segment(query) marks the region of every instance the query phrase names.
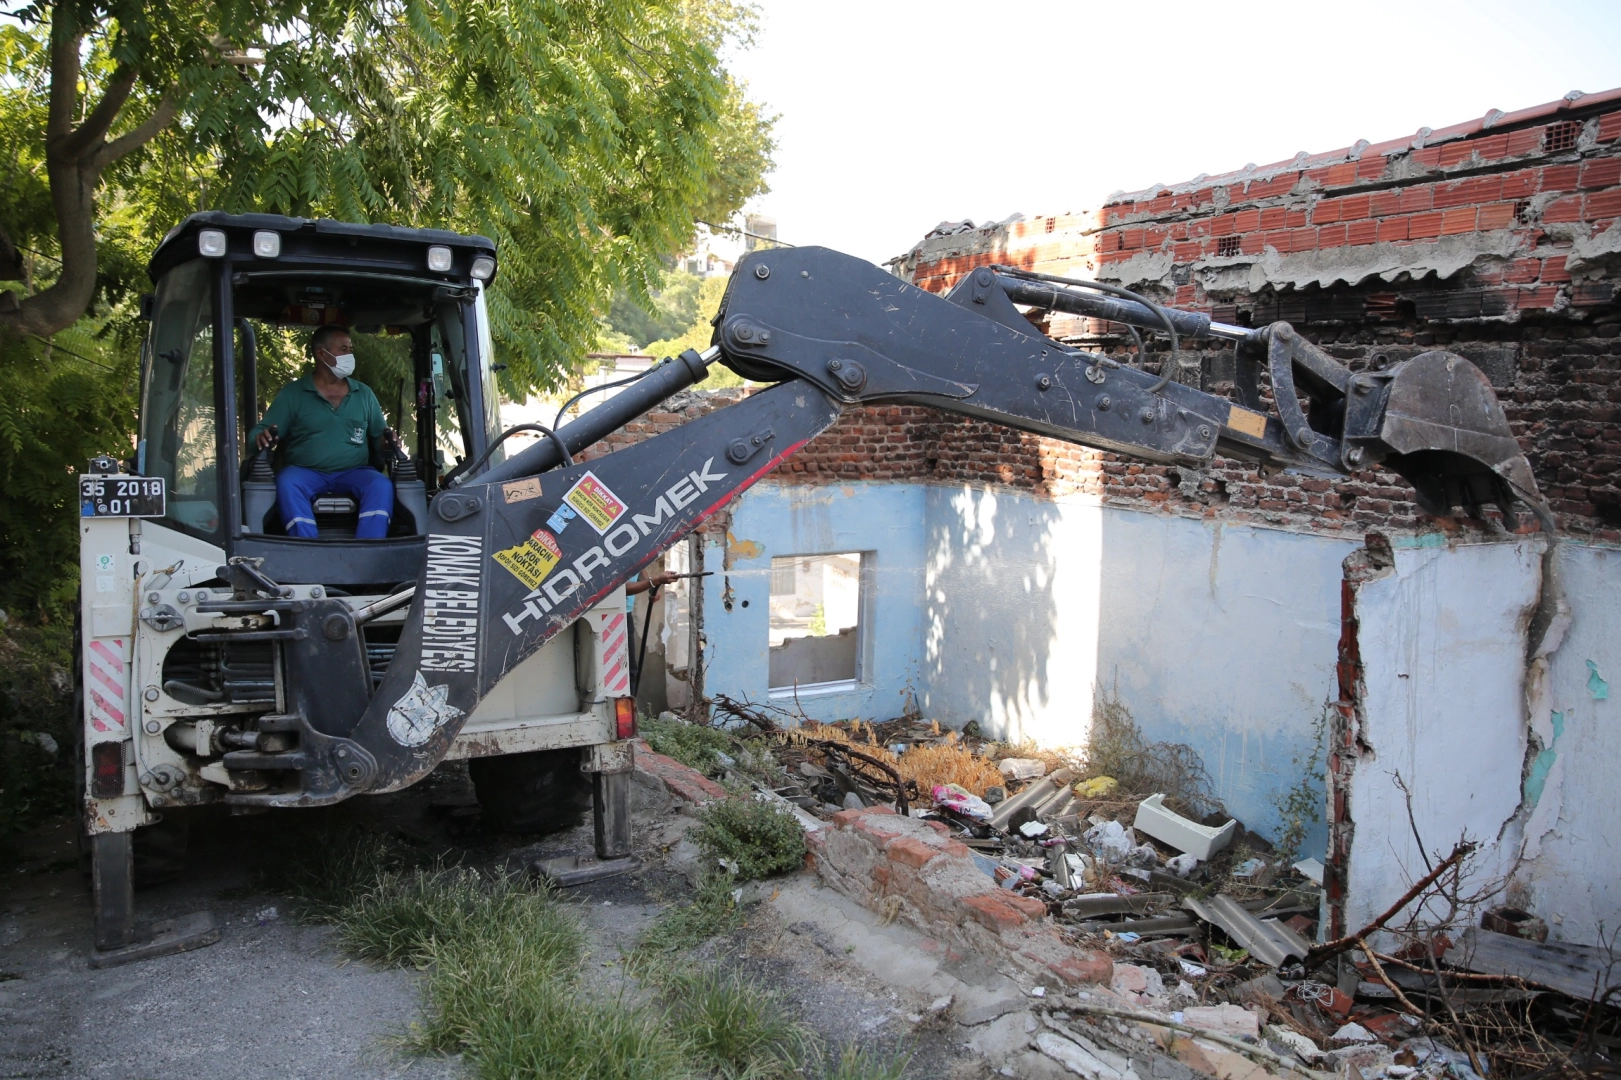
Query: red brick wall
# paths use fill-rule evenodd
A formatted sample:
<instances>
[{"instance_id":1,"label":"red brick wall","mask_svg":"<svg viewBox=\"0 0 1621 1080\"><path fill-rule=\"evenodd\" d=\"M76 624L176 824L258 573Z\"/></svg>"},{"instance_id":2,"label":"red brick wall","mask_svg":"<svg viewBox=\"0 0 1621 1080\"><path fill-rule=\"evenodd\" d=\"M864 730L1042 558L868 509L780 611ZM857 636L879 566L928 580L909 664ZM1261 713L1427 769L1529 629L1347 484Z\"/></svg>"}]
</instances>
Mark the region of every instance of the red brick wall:
<instances>
[{"instance_id":1,"label":"red brick wall","mask_svg":"<svg viewBox=\"0 0 1621 1080\"><path fill-rule=\"evenodd\" d=\"M1564 528L1578 535L1621 541L1621 310L1614 283L1621 256L1621 235L1611 230L1621 213L1621 91L1611 91L1374 145L1365 145L1176 186L1111 197L1099 212L1019 221L928 237L900 262L899 271L924 288L944 292L969 268L995 262L1120 282L1164 302L1209 313L1219 321L1259 326L1284 319L1354 369L1438 347L1461 353L1486 370ZM1374 470L1333 482L1283 475L1264 480L1255 471L1220 460L1204 475L1101 456L1102 491L1111 503L1328 530L1413 526L1420 520L1406 483L1393 475ZM1117 356L1131 351L1118 326L1060 314L1042 324L1053 336ZM1196 383L1215 393L1229 391L1235 363L1232 348L1199 348Z\"/></svg>"},{"instance_id":2,"label":"red brick wall","mask_svg":"<svg viewBox=\"0 0 1621 1080\"><path fill-rule=\"evenodd\" d=\"M929 237L901 261L898 271L930 290L945 291L969 268L995 262L1112 280L1227 322L1260 326L1282 318L1353 369L1439 347L1459 352L1486 370L1561 522L1573 534L1621 542L1621 306L1616 300L1606 232L1621 213L1621 90L1371 146L1366 145L1179 186L1112 198L1096 213L1044 217ZM774 480L799 483L901 480L999 484L1047 495L1087 492L1124 507L1329 532L1413 527L1425 523L1404 480L1376 469L1333 481L1283 474L1263 478L1253 467L1219 459L1205 472L1153 465L921 407L851 408L835 426L778 468ZM651 436L730 401L747 391L683 394L592 448L597 454ZM1122 357L1132 349L1116 325L1057 315L1043 325L1054 336ZM1193 382L1219 395L1230 390L1236 361L1231 347L1199 347ZM1335 273L1301 284L1299 260L1327 260ZM1480 528L1470 523L1440 521L1442 528Z\"/></svg>"}]
</instances>

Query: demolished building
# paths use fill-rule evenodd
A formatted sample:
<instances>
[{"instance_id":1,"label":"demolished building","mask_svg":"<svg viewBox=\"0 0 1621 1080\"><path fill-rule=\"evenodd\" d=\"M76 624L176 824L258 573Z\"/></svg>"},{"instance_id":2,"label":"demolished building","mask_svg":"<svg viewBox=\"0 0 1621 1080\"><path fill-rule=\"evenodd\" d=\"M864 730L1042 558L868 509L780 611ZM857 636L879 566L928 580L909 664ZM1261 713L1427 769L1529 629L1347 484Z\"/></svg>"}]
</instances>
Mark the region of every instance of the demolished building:
<instances>
[{"instance_id":1,"label":"demolished building","mask_svg":"<svg viewBox=\"0 0 1621 1080\"><path fill-rule=\"evenodd\" d=\"M1098 699L1126 707L1149 738L1193 746L1228 810L1262 834L1272 832L1324 739L1326 829L1307 841L1327 865L1330 936L1365 923L1396 882L1422 876L1427 854L1467 835L1483 844L1476 873L1510 880L1507 900L1546 919L1554 939L1590 943L1621 917L1621 867L1606 835L1621 818L1621 792L1608 779L1621 755L1621 731L1606 681L1621 669L1621 486L1621 307L1615 295L1621 228L1621 91L1610 91L1369 144L1113 197L1098 211L936 231L895 264L898 273L935 292L990 262L1111 282L1240 326L1284 320L1356 370L1441 347L1469 358L1490 376L1559 521L1559 544L1516 524L1423 518L1401 479L1374 469L1340 481L1260 472L1219 460L1207 471L1155 466L921 408L857 408L709 525L702 606L706 689L739 697L792 699L807 716L884 718L910 710L1012 741L1083 744ZM1121 326L1056 314L1043 325L1052 336L1124 359L1134 351ZM1233 348L1201 344L1178 357L1177 377L1218 393L1232 384ZM632 441L712 407L698 394L610 439ZM687 667L680 612L671 607L669 667ZM787 643L808 636L833 643L807 648L800 679Z\"/></svg>"}]
</instances>

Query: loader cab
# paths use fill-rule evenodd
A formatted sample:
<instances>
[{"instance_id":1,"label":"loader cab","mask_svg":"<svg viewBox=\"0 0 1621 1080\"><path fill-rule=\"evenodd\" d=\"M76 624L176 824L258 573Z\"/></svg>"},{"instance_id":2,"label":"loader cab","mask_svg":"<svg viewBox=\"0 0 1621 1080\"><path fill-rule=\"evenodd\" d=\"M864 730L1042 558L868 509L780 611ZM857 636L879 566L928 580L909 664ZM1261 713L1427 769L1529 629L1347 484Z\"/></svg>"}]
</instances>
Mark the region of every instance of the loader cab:
<instances>
[{"instance_id":1,"label":"loader cab","mask_svg":"<svg viewBox=\"0 0 1621 1080\"><path fill-rule=\"evenodd\" d=\"M195 214L169 233L153 257L150 271L156 286L148 311L152 323L143 356L140 430L135 471L168 481L167 525L237 555L264 558L263 571L277 581L316 581L343 586L391 585L415 577L428 524L427 507L447 472L483 453L500 432L499 405L484 288L496 271L494 244L486 238L445 232L260 215ZM355 540L357 508L346 498L325 498L316 502L318 539L288 537L275 497L276 456L260 456L247 438L278 390L309 371L308 337L325 322L346 326L355 340L356 378L375 391L388 425L401 434L404 457L371 462L394 481L395 505L389 535L382 540Z\"/></svg>"}]
</instances>

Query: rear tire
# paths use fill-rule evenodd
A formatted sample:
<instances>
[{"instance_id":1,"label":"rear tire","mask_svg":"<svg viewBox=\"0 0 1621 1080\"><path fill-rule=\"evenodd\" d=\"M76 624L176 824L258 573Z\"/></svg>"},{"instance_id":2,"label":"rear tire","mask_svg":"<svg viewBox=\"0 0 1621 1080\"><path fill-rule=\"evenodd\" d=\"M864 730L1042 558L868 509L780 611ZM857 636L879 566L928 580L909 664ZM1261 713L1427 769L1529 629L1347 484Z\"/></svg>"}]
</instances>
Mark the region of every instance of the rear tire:
<instances>
[{"instance_id":1,"label":"rear tire","mask_svg":"<svg viewBox=\"0 0 1621 1080\"><path fill-rule=\"evenodd\" d=\"M587 777L580 770L580 752L575 748L476 758L469 760L469 772L486 825L500 831L524 834L556 833L578 826L591 802L591 788Z\"/></svg>"}]
</instances>

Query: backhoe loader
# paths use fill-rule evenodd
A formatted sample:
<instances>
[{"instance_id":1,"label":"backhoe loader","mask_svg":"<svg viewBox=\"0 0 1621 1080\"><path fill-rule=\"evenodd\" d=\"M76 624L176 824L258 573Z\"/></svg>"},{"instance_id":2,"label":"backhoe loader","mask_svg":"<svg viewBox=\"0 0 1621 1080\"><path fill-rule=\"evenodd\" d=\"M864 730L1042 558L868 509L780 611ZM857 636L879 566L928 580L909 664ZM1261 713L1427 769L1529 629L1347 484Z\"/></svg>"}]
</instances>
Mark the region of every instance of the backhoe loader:
<instances>
[{"instance_id":1,"label":"backhoe loader","mask_svg":"<svg viewBox=\"0 0 1621 1080\"><path fill-rule=\"evenodd\" d=\"M508 455L485 292L499 268L491 240L447 232L257 215L199 213L170 231L152 257L138 442L130 460L99 456L80 477L82 602L79 646L84 824L93 860L96 963L113 963L208 941L205 922L137 933L132 893L139 836L172 810L208 804L275 813L404 789L448 759L467 758L484 812L518 828L591 805L598 858L611 862L629 855L629 778L635 722L625 583L854 406L890 401L928 406L1159 463L1206 466L1215 456L1333 477L1381 464L1407 478L1430 513L1540 505L1529 466L1484 375L1463 358L1436 350L1378 370L1350 371L1285 325L1229 327L1112 287L991 266L974 269L946 297L927 293L862 260L812 246L752 251L735 267L708 348L668 359L578 418ZM392 478L396 503L386 538L356 540L356 505L343 497L316 501L317 537L291 536L276 501L276 456L246 443L264 404L270 346L323 323L349 328L403 449L374 464ZM657 437L583 463L573 456L705 375L716 362L767 388ZM1041 334L1030 309L1077 312L1170 338L1162 369L1081 350ZM1231 400L1176 380L1179 343L1209 337L1235 343L1239 374Z\"/></svg>"}]
</instances>

